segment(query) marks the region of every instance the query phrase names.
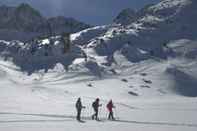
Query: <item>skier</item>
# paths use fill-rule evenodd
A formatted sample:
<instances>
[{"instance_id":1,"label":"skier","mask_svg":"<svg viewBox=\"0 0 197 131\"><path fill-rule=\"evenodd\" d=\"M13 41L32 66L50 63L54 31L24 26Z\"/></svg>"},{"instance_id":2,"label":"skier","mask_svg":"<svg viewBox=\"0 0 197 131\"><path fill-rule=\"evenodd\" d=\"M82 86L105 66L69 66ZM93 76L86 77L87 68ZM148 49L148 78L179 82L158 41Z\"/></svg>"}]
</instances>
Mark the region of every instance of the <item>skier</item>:
<instances>
[{"instance_id":1,"label":"skier","mask_svg":"<svg viewBox=\"0 0 197 131\"><path fill-rule=\"evenodd\" d=\"M75 106L76 106L77 111L77 115L76 119L79 121L81 121L81 112L82 108L85 108L85 106L82 106L81 98L78 98L78 99Z\"/></svg>"},{"instance_id":2,"label":"skier","mask_svg":"<svg viewBox=\"0 0 197 131\"><path fill-rule=\"evenodd\" d=\"M100 104L99 103L99 98L97 98L92 104L92 106L94 110L94 114L92 116L92 120L93 120L96 119L94 120L99 120L98 117L98 110L99 106L103 106Z\"/></svg>"},{"instance_id":3,"label":"skier","mask_svg":"<svg viewBox=\"0 0 197 131\"><path fill-rule=\"evenodd\" d=\"M107 105L108 106L106 106L109 112L108 119L109 120L115 120L114 116L113 115L113 109L111 108L115 108L114 104L113 104L112 100L110 100Z\"/></svg>"}]
</instances>

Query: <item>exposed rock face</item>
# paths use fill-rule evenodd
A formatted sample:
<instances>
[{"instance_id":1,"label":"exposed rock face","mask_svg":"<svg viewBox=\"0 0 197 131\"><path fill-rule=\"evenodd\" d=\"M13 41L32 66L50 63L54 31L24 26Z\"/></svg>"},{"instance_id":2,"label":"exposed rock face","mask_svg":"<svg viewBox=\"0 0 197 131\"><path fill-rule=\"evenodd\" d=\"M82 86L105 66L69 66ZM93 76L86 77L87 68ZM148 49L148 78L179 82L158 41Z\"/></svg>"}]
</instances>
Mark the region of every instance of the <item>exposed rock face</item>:
<instances>
[{"instance_id":1,"label":"exposed rock face","mask_svg":"<svg viewBox=\"0 0 197 131\"><path fill-rule=\"evenodd\" d=\"M48 19L42 16L37 10L33 9L30 5L26 4L22 4L17 7L13 7L3 6L0 7L0 39L9 40L16 40L14 39L21 40L25 40L30 39L33 37L43 35L47 36L52 34L71 33L77 32L87 28L91 26L88 25L83 23L76 20L72 18L58 17L50 18Z\"/></svg>"},{"instance_id":2,"label":"exposed rock face","mask_svg":"<svg viewBox=\"0 0 197 131\"><path fill-rule=\"evenodd\" d=\"M137 17L137 15L136 11L133 10L129 8L127 9L125 9L119 13L119 14L114 20L114 22L118 24L127 25L135 21Z\"/></svg>"}]
</instances>

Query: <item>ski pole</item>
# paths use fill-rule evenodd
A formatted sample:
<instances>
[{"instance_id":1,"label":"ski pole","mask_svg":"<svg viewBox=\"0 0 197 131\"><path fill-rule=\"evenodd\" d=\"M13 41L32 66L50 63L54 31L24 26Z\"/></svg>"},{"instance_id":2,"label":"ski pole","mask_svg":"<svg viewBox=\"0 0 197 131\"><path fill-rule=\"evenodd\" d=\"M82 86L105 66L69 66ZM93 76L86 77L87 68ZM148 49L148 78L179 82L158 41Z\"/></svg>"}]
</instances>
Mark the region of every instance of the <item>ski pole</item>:
<instances>
[{"instance_id":1,"label":"ski pole","mask_svg":"<svg viewBox=\"0 0 197 131\"><path fill-rule=\"evenodd\" d=\"M118 120L119 119L118 112L117 114L117 110L118 109L114 108L114 118L115 116Z\"/></svg>"},{"instance_id":2,"label":"ski pole","mask_svg":"<svg viewBox=\"0 0 197 131\"><path fill-rule=\"evenodd\" d=\"M108 119L108 111L107 109L105 115L106 113L106 119Z\"/></svg>"},{"instance_id":3,"label":"ski pole","mask_svg":"<svg viewBox=\"0 0 197 131\"><path fill-rule=\"evenodd\" d=\"M101 106L98 111L98 121L101 117Z\"/></svg>"},{"instance_id":4,"label":"ski pole","mask_svg":"<svg viewBox=\"0 0 197 131\"><path fill-rule=\"evenodd\" d=\"M102 118L102 104L100 104L99 110L98 110L98 117L100 113L100 120ZM99 118L99 117L98 118Z\"/></svg>"}]
</instances>

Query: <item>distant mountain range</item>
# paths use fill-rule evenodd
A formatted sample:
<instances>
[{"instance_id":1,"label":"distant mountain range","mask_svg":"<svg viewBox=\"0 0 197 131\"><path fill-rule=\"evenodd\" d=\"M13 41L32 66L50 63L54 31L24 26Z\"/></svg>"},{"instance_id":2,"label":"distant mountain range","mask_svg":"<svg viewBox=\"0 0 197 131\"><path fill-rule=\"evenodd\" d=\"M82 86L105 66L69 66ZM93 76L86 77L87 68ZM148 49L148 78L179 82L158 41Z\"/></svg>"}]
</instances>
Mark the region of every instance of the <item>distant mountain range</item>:
<instances>
[{"instance_id":1,"label":"distant mountain range","mask_svg":"<svg viewBox=\"0 0 197 131\"><path fill-rule=\"evenodd\" d=\"M167 58L170 53L166 53L165 46L170 42L176 40L184 39L195 40L197 39L197 25L196 27L197 19L197 11L196 13L197 5L197 0L164 0L156 4L152 5L148 5L138 11L135 11L131 9L126 9L121 12L115 19L113 24L106 26L95 27L75 34L75 38L73 42L77 44L83 43L84 48L85 52L92 58L93 56L98 62L101 56L105 56L107 62L112 63L115 57L117 52L123 55L128 60L132 62L138 62L145 59L149 59L153 55L160 58Z\"/></svg>"},{"instance_id":2,"label":"distant mountain range","mask_svg":"<svg viewBox=\"0 0 197 131\"><path fill-rule=\"evenodd\" d=\"M15 63L25 70L31 69L31 72L40 69L48 67L51 68L58 63L62 63L67 68L72 67L77 69L79 65L90 70L95 74L98 74L103 71L115 68L112 66L121 65L124 63L137 63L149 59L166 60L167 58L182 54L194 60L197 58L195 42L184 42L187 41L196 41L197 37L197 11L196 13L197 5L197 0L164 0L156 5L149 5L138 11L134 11L130 9L123 10L117 17L112 24L108 25L98 26L86 29L79 32L76 30L81 30L84 24L79 24L79 26L73 24L72 19L66 19L63 17L59 17L47 19L42 17L39 13L27 5L22 5L16 8L9 8L9 12L7 9L7 13L14 21L10 21L5 15L1 21L5 25L1 30L6 27L6 30L16 30L15 35L10 37L16 37L17 32L29 32L24 35L29 36L32 32L33 36L41 34L47 35L51 32L59 34L60 32L78 32L71 34L72 45L68 53L63 52L64 43L62 41L61 37L48 37L42 40L22 43L23 42L15 41L8 42L4 41L0 41L0 56L8 58L12 58ZM174 50L174 46L171 45L172 41L179 41L184 40L179 47L182 47L181 51ZM0 8L6 10L7 7L2 7ZM17 17L12 13L17 12ZM27 10L28 7L29 12L20 10ZM22 16L21 13L25 13ZM5 21L9 21L11 22L3 22ZM49 24L51 28L48 28ZM75 27L81 27L79 29Z\"/></svg>"},{"instance_id":3,"label":"distant mountain range","mask_svg":"<svg viewBox=\"0 0 197 131\"><path fill-rule=\"evenodd\" d=\"M19 40L23 40L30 39L36 36L44 35L47 36L51 34L56 35L56 34L67 33L74 33L90 27L92 27L91 26L82 22L80 22L72 18L68 18L61 16L59 16L51 18L46 18L41 15L39 11L36 10L29 5L24 3L16 7L11 7L3 5L4 6L0 6L0 39L7 40L15 40L15 39Z\"/></svg>"}]
</instances>

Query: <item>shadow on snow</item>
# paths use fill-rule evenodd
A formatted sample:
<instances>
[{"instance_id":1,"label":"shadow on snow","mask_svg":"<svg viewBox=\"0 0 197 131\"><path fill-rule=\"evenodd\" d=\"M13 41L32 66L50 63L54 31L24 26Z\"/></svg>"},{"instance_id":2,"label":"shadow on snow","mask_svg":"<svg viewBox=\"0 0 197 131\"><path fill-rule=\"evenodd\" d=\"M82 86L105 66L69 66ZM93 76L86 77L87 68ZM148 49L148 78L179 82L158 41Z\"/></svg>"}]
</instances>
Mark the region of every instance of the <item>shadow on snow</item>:
<instances>
[{"instance_id":1,"label":"shadow on snow","mask_svg":"<svg viewBox=\"0 0 197 131\"><path fill-rule=\"evenodd\" d=\"M46 120L48 119L44 120L16 120L4 121L0 121L0 123L15 123L32 122L57 122L74 121L72 120L76 118L76 116L70 115L64 115L48 114L36 114L22 113L18 113L4 112L0 112L0 115L17 115L34 116L44 117L55 118L65 118L61 120ZM178 126L193 127L197 127L197 124L178 123L162 122L149 122L137 121L125 120L117 119L119 120L114 120L109 122L116 122L132 124L136 124L151 125L170 126ZM83 120L91 120L91 117L82 117ZM100 121L104 122L108 120L105 118L100 118ZM65 119L66 118L68 119Z\"/></svg>"}]
</instances>

